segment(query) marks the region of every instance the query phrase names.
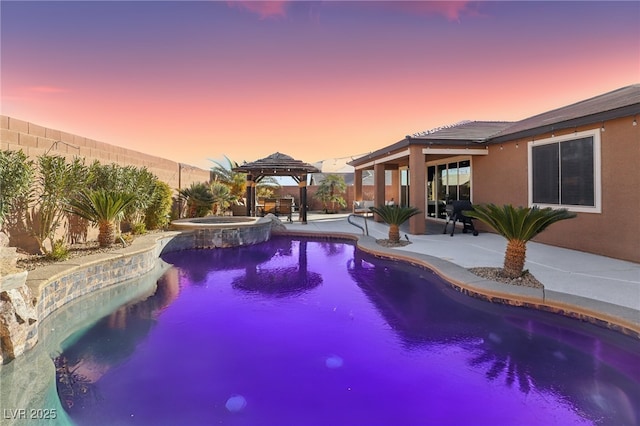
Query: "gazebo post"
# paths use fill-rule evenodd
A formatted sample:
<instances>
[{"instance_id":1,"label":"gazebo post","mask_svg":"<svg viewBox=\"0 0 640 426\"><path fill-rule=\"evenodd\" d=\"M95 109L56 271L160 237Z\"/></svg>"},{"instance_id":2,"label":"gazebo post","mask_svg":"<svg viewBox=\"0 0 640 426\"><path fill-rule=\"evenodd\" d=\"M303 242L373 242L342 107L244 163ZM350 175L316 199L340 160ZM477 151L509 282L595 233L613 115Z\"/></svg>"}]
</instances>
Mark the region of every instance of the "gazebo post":
<instances>
[{"instance_id":1,"label":"gazebo post","mask_svg":"<svg viewBox=\"0 0 640 426\"><path fill-rule=\"evenodd\" d=\"M300 177L299 185L300 191L300 220L303 224L307 224L307 175L303 173Z\"/></svg>"},{"instance_id":2,"label":"gazebo post","mask_svg":"<svg viewBox=\"0 0 640 426\"><path fill-rule=\"evenodd\" d=\"M246 212L247 216L254 216L255 202L253 199L253 191L254 183L252 174L247 174L246 181Z\"/></svg>"}]
</instances>

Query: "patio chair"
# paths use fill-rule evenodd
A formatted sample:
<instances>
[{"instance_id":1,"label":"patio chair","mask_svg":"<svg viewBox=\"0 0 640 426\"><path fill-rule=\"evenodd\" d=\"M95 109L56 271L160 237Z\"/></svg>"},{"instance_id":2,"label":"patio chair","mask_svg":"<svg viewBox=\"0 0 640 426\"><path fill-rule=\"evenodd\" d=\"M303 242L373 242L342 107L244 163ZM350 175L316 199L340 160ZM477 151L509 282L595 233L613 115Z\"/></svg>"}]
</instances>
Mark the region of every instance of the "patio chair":
<instances>
[{"instance_id":1,"label":"patio chair","mask_svg":"<svg viewBox=\"0 0 640 426\"><path fill-rule=\"evenodd\" d=\"M270 213L275 214L277 214L277 201L278 200L269 198L264 200L264 206L262 212L263 216Z\"/></svg>"},{"instance_id":2,"label":"patio chair","mask_svg":"<svg viewBox=\"0 0 640 426\"><path fill-rule=\"evenodd\" d=\"M450 236L454 236L456 222L460 221L463 225L462 233L466 233L471 230L474 236L478 236L478 231L476 231L472 219L462 213L465 211L472 210L472 203L467 200L458 200L446 205L447 221L444 228L443 233L447 233L447 227L450 221L453 221L452 228Z\"/></svg>"},{"instance_id":3,"label":"patio chair","mask_svg":"<svg viewBox=\"0 0 640 426\"><path fill-rule=\"evenodd\" d=\"M289 198L283 198L279 200L278 216L279 215L285 215L290 223L292 220L293 203L293 199Z\"/></svg>"}]
</instances>

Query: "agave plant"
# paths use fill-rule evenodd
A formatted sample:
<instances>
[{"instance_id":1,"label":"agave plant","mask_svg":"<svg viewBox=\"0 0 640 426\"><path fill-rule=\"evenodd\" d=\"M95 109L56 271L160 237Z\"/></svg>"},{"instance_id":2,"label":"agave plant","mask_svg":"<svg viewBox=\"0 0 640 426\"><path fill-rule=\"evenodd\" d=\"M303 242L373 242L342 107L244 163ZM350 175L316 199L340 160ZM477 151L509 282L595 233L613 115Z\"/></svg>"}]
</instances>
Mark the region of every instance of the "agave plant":
<instances>
[{"instance_id":1,"label":"agave plant","mask_svg":"<svg viewBox=\"0 0 640 426\"><path fill-rule=\"evenodd\" d=\"M370 207L370 210L374 213L380 216L383 221L389 225L389 240L393 243L398 243L400 240L400 236L399 227L410 218L421 213L421 211L413 206L405 207L397 205L382 205L378 207Z\"/></svg>"},{"instance_id":2,"label":"agave plant","mask_svg":"<svg viewBox=\"0 0 640 426\"><path fill-rule=\"evenodd\" d=\"M522 276L526 255L526 243L553 223L563 220L576 217L576 214L564 209L540 208L536 206L529 208L520 207L516 208L510 205L499 207L493 204L473 206L473 211L464 211L465 215L479 220L490 226L508 240L505 254L503 271L504 275L510 278L516 278Z\"/></svg>"},{"instance_id":3,"label":"agave plant","mask_svg":"<svg viewBox=\"0 0 640 426\"><path fill-rule=\"evenodd\" d=\"M124 193L109 191L102 189L88 190L83 191L75 198L70 201L68 211L88 220L99 227L99 231L98 240L101 247L109 246L115 242L116 232L116 228L115 223L122 218L127 207L133 203L135 198L134 195Z\"/></svg>"}]
</instances>

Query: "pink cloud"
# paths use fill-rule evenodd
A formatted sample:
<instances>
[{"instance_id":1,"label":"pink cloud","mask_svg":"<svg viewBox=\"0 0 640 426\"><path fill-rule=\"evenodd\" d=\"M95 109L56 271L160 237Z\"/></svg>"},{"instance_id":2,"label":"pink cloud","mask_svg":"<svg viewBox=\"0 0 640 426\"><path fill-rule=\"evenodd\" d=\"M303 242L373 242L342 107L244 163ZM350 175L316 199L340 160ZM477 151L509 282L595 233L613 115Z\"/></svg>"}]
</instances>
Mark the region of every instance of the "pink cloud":
<instances>
[{"instance_id":1,"label":"pink cloud","mask_svg":"<svg viewBox=\"0 0 640 426\"><path fill-rule=\"evenodd\" d=\"M247 1L241 0L239 1L227 1L228 6L238 8L259 15L261 19L285 17L286 15L286 3L289 2L284 0L268 1Z\"/></svg>"},{"instance_id":2,"label":"pink cloud","mask_svg":"<svg viewBox=\"0 0 640 426\"><path fill-rule=\"evenodd\" d=\"M402 1L394 2L393 1L381 3L388 7L403 11L411 14L426 15L442 15L450 21L459 21L463 15L470 16L475 16L479 15L475 7L471 7L472 4L476 4L478 2L464 1Z\"/></svg>"},{"instance_id":3,"label":"pink cloud","mask_svg":"<svg viewBox=\"0 0 640 426\"><path fill-rule=\"evenodd\" d=\"M50 86L32 86L27 88L28 92L45 93L62 93L68 91L65 89L60 87Z\"/></svg>"}]
</instances>

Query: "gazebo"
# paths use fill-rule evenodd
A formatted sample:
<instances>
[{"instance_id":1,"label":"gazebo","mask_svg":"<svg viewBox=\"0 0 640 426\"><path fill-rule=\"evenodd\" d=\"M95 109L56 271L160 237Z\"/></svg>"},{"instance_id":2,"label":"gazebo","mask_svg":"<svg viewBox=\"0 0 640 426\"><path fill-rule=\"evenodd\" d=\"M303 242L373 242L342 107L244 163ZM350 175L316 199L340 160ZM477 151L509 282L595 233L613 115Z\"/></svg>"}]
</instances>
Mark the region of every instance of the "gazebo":
<instances>
[{"instance_id":1,"label":"gazebo","mask_svg":"<svg viewBox=\"0 0 640 426\"><path fill-rule=\"evenodd\" d=\"M265 176L287 176L293 178L298 184L300 191L300 222L307 224L307 174L321 172L316 167L308 163L303 162L281 153L277 152L267 157L250 163L246 163L232 169L235 172L247 173L247 215L252 216L256 216L256 186Z\"/></svg>"}]
</instances>

